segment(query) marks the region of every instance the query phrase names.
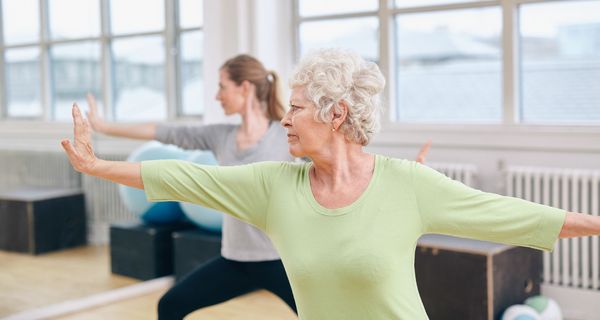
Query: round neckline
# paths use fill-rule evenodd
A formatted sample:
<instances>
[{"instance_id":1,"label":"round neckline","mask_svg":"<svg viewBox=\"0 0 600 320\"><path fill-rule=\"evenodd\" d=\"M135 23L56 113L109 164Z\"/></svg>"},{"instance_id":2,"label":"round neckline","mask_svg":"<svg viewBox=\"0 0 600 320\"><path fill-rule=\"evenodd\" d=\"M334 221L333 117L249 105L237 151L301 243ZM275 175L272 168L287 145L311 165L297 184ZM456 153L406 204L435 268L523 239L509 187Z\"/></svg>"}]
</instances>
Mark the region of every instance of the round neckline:
<instances>
[{"instance_id":1,"label":"round neckline","mask_svg":"<svg viewBox=\"0 0 600 320\"><path fill-rule=\"evenodd\" d=\"M367 187L357 199L349 205L339 208L332 209L322 206L315 198L312 192L310 181L309 172L314 163L310 162L305 166L304 175L303 191L304 195L314 210L320 214L328 216L339 216L347 214L362 205L368 195L374 187L375 182L378 178L381 166L380 161L380 155L374 154L375 161L374 166L374 171Z\"/></svg>"}]
</instances>

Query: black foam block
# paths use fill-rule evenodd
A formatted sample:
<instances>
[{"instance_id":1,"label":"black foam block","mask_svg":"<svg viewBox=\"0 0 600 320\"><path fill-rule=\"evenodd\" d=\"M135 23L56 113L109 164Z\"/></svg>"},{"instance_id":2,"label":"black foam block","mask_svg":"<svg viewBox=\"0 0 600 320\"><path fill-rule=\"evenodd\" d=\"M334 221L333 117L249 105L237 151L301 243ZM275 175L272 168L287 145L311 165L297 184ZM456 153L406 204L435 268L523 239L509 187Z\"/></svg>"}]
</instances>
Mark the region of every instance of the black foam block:
<instances>
[{"instance_id":1,"label":"black foam block","mask_svg":"<svg viewBox=\"0 0 600 320\"><path fill-rule=\"evenodd\" d=\"M148 280L163 276L169 275L173 273L173 249L172 232L188 229L194 226L187 223L181 223L161 225L150 225L139 222L130 222L132 223L114 224L110 226L110 246L111 268L112 273L126 276L142 280Z\"/></svg>"},{"instance_id":2,"label":"black foam block","mask_svg":"<svg viewBox=\"0 0 600 320\"><path fill-rule=\"evenodd\" d=\"M542 268L542 251L482 241L435 235L426 235L419 240L415 260L416 277L420 294L430 319L435 320L465 320L500 319L502 312L508 307L514 304L522 304L526 298L540 293L540 287Z\"/></svg>"},{"instance_id":3,"label":"black foam block","mask_svg":"<svg viewBox=\"0 0 600 320\"><path fill-rule=\"evenodd\" d=\"M84 196L80 189L24 187L13 190L0 192L0 249L10 251L38 254L86 244L86 218Z\"/></svg>"},{"instance_id":4,"label":"black foam block","mask_svg":"<svg viewBox=\"0 0 600 320\"><path fill-rule=\"evenodd\" d=\"M188 230L175 232L173 233L174 249L174 268L176 280L180 280L184 276L202 264L220 255L221 241L221 234L202 230L198 228Z\"/></svg>"}]
</instances>

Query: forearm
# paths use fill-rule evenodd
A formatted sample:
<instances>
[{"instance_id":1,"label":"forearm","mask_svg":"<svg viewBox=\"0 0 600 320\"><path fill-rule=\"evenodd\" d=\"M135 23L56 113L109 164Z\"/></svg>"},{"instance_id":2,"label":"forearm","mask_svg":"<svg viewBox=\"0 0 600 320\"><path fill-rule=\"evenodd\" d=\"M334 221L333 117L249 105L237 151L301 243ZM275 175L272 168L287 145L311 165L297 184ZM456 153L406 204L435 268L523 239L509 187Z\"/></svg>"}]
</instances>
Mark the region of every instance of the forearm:
<instances>
[{"instance_id":1,"label":"forearm","mask_svg":"<svg viewBox=\"0 0 600 320\"><path fill-rule=\"evenodd\" d=\"M578 237L585 236L600 235L600 217L581 213L567 212L564 224L559 235L560 238Z\"/></svg>"},{"instance_id":2,"label":"forearm","mask_svg":"<svg viewBox=\"0 0 600 320\"><path fill-rule=\"evenodd\" d=\"M156 133L156 123L132 124L103 123L100 128L97 128L97 131L110 136L122 137L127 138L143 140L154 140Z\"/></svg>"},{"instance_id":3,"label":"forearm","mask_svg":"<svg viewBox=\"0 0 600 320\"><path fill-rule=\"evenodd\" d=\"M141 175L141 163L136 163L121 161L110 161L98 159L91 170L87 173L93 176L111 181L120 184L140 189L144 189L144 187Z\"/></svg>"}]
</instances>

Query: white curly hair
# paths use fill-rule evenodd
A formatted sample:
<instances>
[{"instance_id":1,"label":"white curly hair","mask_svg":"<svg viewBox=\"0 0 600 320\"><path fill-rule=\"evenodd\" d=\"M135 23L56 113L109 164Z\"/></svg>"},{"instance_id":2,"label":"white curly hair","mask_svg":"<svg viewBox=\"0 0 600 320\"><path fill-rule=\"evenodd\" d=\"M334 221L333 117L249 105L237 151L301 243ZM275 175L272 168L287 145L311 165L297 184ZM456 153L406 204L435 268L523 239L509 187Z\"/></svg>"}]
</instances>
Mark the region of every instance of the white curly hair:
<instances>
[{"instance_id":1,"label":"white curly hair","mask_svg":"<svg viewBox=\"0 0 600 320\"><path fill-rule=\"evenodd\" d=\"M339 102L343 100L348 105L348 114L346 119L339 129L351 141L366 146L370 141L372 137L380 128L381 94L385 85L385 80L381 72L375 63L367 61L357 54L343 49L321 49L312 52L303 57L295 69L290 80L290 88L303 87L307 98L316 105L315 121L325 122L331 118L331 113L339 107Z\"/></svg>"}]
</instances>

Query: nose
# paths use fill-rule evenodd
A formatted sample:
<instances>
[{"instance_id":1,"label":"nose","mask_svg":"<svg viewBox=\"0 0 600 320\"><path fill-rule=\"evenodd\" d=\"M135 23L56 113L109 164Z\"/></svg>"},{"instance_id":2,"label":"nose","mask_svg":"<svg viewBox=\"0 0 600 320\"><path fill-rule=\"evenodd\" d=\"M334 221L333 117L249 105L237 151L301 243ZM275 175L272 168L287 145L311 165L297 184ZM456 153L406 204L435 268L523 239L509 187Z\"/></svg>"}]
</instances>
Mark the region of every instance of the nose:
<instances>
[{"instance_id":1,"label":"nose","mask_svg":"<svg viewBox=\"0 0 600 320\"><path fill-rule=\"evenodd\" d=\"M291 122L290 111L286 112L280 122L282 126L286 128L291 126Z\"/></svg>"}]
</instances>

